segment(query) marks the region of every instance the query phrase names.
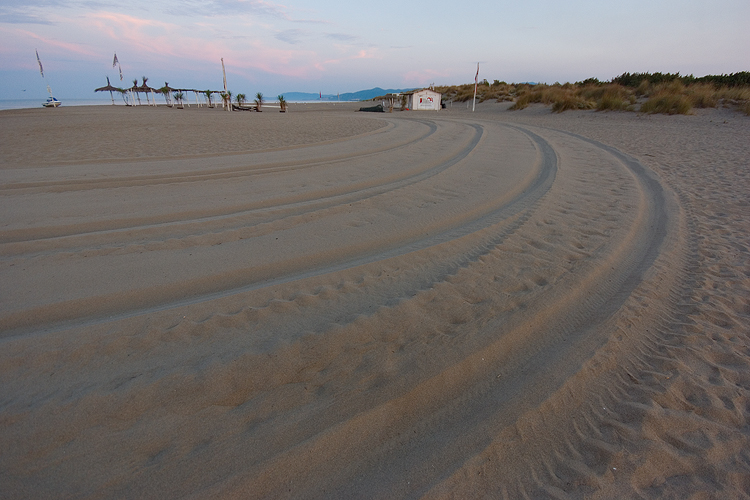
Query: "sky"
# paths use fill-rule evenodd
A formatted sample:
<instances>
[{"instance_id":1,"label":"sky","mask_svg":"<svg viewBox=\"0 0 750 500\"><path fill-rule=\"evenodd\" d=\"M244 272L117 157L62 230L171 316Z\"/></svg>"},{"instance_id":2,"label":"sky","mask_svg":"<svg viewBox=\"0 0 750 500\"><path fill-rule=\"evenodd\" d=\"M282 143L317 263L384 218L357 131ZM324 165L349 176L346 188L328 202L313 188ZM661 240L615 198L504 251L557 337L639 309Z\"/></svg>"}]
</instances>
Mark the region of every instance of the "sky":
<instances>
[{"instance_id":1,"label":"sky","mask_svg":"<svg viewBox=\"0 0 750 500\"><path fill-rule=\"evenodd\" d=\"M697 76L750 71L750 0L504 0L468 2L437 0L382 0L376 3L330 0L132 0L113 2L106 0L2 0L0 7L0 99L46 98L47 82L58 98L109 98L92 90L105 85L107 75L115 86L132 86L132 81L147 76L149 85L219 90L223 88L221 58L225 64L229 91L254 96L257 91L271 97L293 91L335 94L374 88L405 88L472 83L479 62L481 79L515 82L576 82L593 76L605 81L625 72L678 72ZM112 64L115 52L122 67L124 81ZM43 62L46 81L40 76L35 49Z\"/></svg>"}]
</instances>

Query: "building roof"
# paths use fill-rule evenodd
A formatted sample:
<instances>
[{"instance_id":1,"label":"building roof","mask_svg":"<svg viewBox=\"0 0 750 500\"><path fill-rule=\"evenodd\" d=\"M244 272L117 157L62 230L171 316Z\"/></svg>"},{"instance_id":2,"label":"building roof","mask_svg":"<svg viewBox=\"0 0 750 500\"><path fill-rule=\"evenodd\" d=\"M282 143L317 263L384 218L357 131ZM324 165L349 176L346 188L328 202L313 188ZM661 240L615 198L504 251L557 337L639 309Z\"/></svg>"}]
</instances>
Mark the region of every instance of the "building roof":
<instances>
[{"instance_id":1,"label":"building roof","mask_svg":"<svg viewBox=\"0 0 750 500\"><path fill-rule=\"evenodd\" d=\"M386 97L391 96L393 97L405 95L413 95L413 94L421 92L426 91L432 92L436 94L443 95L433 89L427 88L423 88L421 89L416 89L408 91L397 93L390 93L386 94Z\"/></svg>"},{"instance_id":2,"label":"building roof","mask_svg":"<svg viewBox=\"0 0 750 500\"><path fill-rule=\"evenodd\" d=\"M428 91L436 94L440 94L440 93L430 88L424 88L420 89L416 89L406 92L403 93L407 95L412 95L419 92Z\"/></svg>"}]
</instances>

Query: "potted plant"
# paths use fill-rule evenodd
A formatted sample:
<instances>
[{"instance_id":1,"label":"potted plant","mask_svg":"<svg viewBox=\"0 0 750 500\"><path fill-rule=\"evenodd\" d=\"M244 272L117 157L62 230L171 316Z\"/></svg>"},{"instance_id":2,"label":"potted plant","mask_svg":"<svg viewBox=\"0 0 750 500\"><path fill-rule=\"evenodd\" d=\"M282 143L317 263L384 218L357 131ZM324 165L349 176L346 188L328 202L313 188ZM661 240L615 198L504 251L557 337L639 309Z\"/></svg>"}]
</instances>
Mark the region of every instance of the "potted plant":
<instances>
[{"instance_id":1,"label":"potted plant","mask_svg":"<svg viewBox=\"0 0 750 500\"><path fill-rule=\"evenodd\" d=\"M278 101L280 106L280 112L284 113L286 110L287 103L283 95L279 95L278 97Z\"/></svg>"}]
</instances>

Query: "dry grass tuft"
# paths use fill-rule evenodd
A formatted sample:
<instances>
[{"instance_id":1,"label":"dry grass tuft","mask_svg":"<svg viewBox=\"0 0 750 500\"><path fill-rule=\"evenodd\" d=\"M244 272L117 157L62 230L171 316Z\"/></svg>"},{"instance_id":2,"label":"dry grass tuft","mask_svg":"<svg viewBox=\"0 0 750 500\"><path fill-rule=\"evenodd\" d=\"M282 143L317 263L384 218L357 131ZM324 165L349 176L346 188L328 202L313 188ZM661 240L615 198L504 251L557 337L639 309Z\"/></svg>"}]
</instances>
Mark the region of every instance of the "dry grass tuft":
<instances>
[{"instance_id":1,"label":"dry grass tuft","mask_svg":"<svg viewBox=\"0 0 750 500\"><path fill-rule=\"evenodd\" d=\"M717 91L714 85L710 84L696 84L688 87L687 86L686 93L693 107L698 108L713 108L717 106L719 100Z\"/></svg>"},{"instance_id":2,"label":"dry grass tuft","mask_svg":"<svg viewBox=\"0 0 750 500\"><path fill-rule=\"evenodd\" d=\"M650 98L640 106L640 111L645 113L678 114L689 114L692 107L689 99L684 95L664 93L659 93Z\"/></svg>"},{"instance_id":3,"label":"dry grass tuft","mask_svg":"<svg viewBox=\"0 0 750 500\"><path fill-rule=\"evenodd\" d=\"M646 96L649 94L651 87L651 83L647 80L642 80L638 86L635 91L636 96L640 97L642 96Z\"/></svg>"},{"instance_id":4,"label":"dry grass tuft","mask_svg":"<svg viewBox=\"0 0 750 500\"><path fill-rule=\"evenodd\" d=\"M527 93L516 98L514 104L508 110L518 110L525 109L530 104L531 100L531 95Z\"/></svg>"},{"instance_id":5,"label":"dry grass tuft","mask_svg":"<svg viewBox=\"0 0 750 500\"><path fill-rule=\"evenodd\" d=\"M632 110L636 100L633 90L617 84L611 84L600 87L601 92L597 94L596 103L597 101L596 109L600 111L607 110Z\"/></svg>"},{"instance_id":6,"label":"dry grass tuft","mask_svg":"<svg viewBox=\"0 0 750 500\"><path fill-rule=\"evenodd\" d=\"M717 91L719 99L729 100L730 101L750 101L750 87L723 87Z\"/></svg>"},{"instance_id":7,"label":"dry grass tuft","mask_svg":"<svg viewBox=\"0 0 750 500\"><path fill-rule=\"evenodd\" d=\"M558 113L568 110L576 110L590 109L594 108L594 103L590 101L574 95L566 96L555 101L552 106L552 111Z\"/></svg>"}]
</instances>

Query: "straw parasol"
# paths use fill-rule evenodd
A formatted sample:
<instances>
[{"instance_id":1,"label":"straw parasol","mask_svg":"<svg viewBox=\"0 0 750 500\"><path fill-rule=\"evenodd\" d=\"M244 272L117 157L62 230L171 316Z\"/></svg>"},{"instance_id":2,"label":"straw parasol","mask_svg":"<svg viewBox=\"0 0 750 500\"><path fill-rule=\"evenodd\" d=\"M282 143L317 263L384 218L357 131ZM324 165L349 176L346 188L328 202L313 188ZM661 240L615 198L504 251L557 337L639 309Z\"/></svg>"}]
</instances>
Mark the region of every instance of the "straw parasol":
<instances>
[{"instance_id":1,"label":"straw parasol","mask_svg":"<svg viewBox=\"0 0 750 500\"><path fill-rule=\"evenodd\" d=\"M142 77L143 81L143 85L136 87L134 85L134 89L137 93L142 92L146 94L147 103L151 104L148 98L149 91L151 92L153 100L153 105L156 106L155 94L158 90L147 85L148 77ZM133 83L137 83L137 81Z\"/></svg>"},{"instance_id":2,"label":"straw parasol","mask_svg":"<svg viewBox=\"0 0 750 500\"><path fill-rule=\"evenodd\" d=\"M136 97L139 105L140 105L139 89L137 81L137 79L133 79L133 86L125 90L129 91L132 95L132 104L135 105L135 101Z\"/></svg>"},{"instance_id":3,"label":"straw parasol","mask_svg":"<svg viewBox=\"0 0 750 500\"><path fill-rule=\"evenodd\" d=\"M112 92L115 91L120 91L120 89L111 85L108 75L107 77L107 86L95 89L95 92L108 91L110 92L112 102L113 106L115 104Z\"/></svg>"},{"instance_id":4,"label":"straw parasol","mask_svg":"<svg viewBox=\"0 0 750 500\"><path fill-rule=\"evenodd\" d=\"M200 108L201 104L198 98L199 94L205 95L205 91L198 90L193 88L180 88L175 91L185 94L184 95L189 108L190 105L189 100L187 93L191 92L195 95L196 105Z\"/></svg>"},{"instance_id":5,"label":"straw parasol","mask_svg":"<svg viewBox=\"0 0 750 500\"><path fill-rule=\"evenodd\" d=\"M172 97L172 93L177 91L177 89L170 87L168 82L165 81L164 86L155 91L164 95L166 103L169 107L173 106Z\"/></svg>"}]
</instances>

